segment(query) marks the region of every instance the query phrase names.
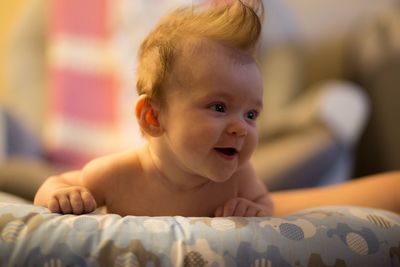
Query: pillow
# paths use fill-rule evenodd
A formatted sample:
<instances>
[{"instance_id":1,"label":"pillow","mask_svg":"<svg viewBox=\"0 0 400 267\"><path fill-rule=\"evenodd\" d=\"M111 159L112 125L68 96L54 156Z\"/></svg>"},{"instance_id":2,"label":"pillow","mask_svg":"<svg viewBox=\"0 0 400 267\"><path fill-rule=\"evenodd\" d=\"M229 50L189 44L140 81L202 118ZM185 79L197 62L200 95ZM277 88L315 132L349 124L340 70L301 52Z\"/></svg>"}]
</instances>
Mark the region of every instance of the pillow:
<instances>
[{"instance_id":1,"label":"pillow","mask_svg":"<svg viewBox=\"0 0 400 267\"><path fill-rule=\"evenodd\" d=\"M353 207L324 207L306 210L286 217L270 217L248 218L236 217L220 218L196 217L190 218L177 216L169 217L148 217L128 216L124 217L114 214L63 215L50 213L47 209L31 205L0 203L0 266L233 266L400 266L400 215L382 210Z\"/></svg>"},{"instance_id":2,"label":"pillow","mask_svg":"<svg viewBox=\"0 0 400 267\"><path fill-rule=\"evenodd\" d=\"M0 191L0 204L1 202L10 203L14 203L27 204L32 203L27 200L18 196L5 192Z\"/></svg>"}]
</instances>

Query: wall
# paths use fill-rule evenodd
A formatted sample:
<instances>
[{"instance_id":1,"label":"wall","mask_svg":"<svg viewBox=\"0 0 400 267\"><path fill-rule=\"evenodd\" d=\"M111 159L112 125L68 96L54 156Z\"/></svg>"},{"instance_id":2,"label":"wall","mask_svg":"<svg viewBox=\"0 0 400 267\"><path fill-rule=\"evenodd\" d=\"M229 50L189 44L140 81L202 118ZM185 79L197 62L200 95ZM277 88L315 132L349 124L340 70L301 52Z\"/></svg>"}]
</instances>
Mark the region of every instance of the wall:
<instances>
[{"instance_id":1,"label":"wall","mask_svg":"<svg viewBox=\"0 0 400 267\"><path fill-rule=\"evenodd\" d=\"M5 70L7 66L5 64L5 56L8 38L9 33L18 13L22 6L23 0L1 0L0 3L0 103L3 103L5 98L7 97L7 83L5 75Z\"/></svg>"}]
</instances>

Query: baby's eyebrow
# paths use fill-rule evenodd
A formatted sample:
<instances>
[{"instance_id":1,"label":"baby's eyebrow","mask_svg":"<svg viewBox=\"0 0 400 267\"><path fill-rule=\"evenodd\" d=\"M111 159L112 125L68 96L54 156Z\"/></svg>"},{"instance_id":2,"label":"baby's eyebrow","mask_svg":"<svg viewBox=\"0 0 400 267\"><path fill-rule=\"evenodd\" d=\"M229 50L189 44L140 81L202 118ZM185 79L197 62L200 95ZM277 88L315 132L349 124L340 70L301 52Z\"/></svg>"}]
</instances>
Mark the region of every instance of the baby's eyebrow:
<instances>
[{"instance_id":1,"label":"baby's eyebrow","mask_svg":"<svg viewBox=\"0 0 400 267\"><path fill-rule=\"evenodd\" d=\"M263 101L259 99L253 99L255 100L250 100L249 105L250 103L250 106L259 112L261 112L263 109Z\"/></svg>"},{"instance_id":2,"label":"baby's eyebrow","mask_svg":"<svg viewBox=\"0 0 400 267\"><path fill-rule=\"evenodd\" d=\"M233 96L231 94L223 92L209 92L205 93L202 97L207 99L210 98L219 98L223 99L228 100L228 101L233 99Z\"/></svg>"},{"instance_id":3,"label":"baby's eyebrow","mask_svg":"<svg viewBox=\"0 0 400 267\"><path fill-rule=\"evenodd\" d=\"M263 108L263 101L262 100L258 100L255 102L255 106L259 109L262 110Z\"/></svg>"}]
</instances>

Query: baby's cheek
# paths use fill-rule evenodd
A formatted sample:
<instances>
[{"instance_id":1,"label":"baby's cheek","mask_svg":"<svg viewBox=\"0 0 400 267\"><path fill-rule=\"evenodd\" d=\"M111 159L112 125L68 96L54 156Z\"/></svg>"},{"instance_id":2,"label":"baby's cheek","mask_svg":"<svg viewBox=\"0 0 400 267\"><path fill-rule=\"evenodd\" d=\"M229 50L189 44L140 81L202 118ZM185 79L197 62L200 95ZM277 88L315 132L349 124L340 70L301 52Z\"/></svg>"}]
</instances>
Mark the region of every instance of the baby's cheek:
<instances>
[{"instance_id":1,"label":"baby's cheek","mask_svg":"<svg viewBox=\"0 0 400 267\"><path fill-rule=\"evenodd\" d=\"M256 130L252 130L254 131L249 131L248 137L246 141L250 156L252 155L257 147L258 143L258 135Z\"/></svg>"},{"instance_id":2,"label":"baby's cheek","mask_svg":"<svg viewBox=\"0 0 400 267\"><path fill-rule=\"evenodd\" d=\"M254 151L255 150L251 147L249 147L242 151L242 152L240 156L240 164L242 164L247 163L250 159Z\"/></svg>"},{"instance_id":3,"label":"baby's cheek","mask_svg":"<svg viewBox=\"0 0 400 267\"><path fill-rule=\"evenodd\" d=\"M195 131L195 129L187 129L187 130L186 134L181 136L180 140L176 140L180 145L180 151L183 152L182 155L185 154L184 157L188 159L189 158L197 157L198 155L202 155L209 149L210 145L208 141L209 137L207 136L208 132Z\"/></svg>"}]
</instances>

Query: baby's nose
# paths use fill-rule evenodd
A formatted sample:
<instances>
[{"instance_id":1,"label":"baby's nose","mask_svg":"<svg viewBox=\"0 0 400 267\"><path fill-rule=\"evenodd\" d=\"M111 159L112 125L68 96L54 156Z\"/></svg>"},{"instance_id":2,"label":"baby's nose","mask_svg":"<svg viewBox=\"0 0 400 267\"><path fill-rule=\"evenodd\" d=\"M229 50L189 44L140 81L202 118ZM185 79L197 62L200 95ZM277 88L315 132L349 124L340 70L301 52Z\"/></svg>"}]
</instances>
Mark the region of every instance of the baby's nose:
<instances>
[{"instance_id":1,"label":"baby's nose","mask_svg":"<svg viewBox=\"0 0 400 267\"><path fill-rule=\"evenodd\" d=\"M227 130L230 135L234 135L242 137L247 135L247 127L246 122L242 119L237 119L233 121L228 125Z\"/></svg>"}]
</instances>

